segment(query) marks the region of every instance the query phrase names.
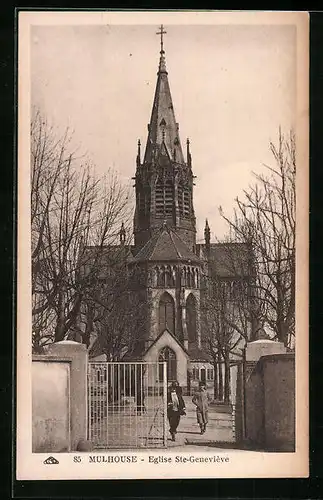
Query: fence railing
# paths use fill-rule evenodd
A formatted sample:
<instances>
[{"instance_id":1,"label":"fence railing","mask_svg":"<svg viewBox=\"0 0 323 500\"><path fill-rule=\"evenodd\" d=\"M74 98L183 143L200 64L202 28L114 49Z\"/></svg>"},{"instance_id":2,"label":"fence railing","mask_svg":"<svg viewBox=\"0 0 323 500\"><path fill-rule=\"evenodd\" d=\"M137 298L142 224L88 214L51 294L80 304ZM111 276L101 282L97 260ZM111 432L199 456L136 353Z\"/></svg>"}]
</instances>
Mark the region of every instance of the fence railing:
<instances>
[{"instance_id":1,"label":"fence railing","mask_svg":"<svg viewBox=\"0 0 323 500\"><path fill-rule=\"evenodd\" d=\"M88 436L96 448L150 448L165 447L167 443L167 375L166 362L90 362L88 366Z\"/></svg>"}]
</instances>

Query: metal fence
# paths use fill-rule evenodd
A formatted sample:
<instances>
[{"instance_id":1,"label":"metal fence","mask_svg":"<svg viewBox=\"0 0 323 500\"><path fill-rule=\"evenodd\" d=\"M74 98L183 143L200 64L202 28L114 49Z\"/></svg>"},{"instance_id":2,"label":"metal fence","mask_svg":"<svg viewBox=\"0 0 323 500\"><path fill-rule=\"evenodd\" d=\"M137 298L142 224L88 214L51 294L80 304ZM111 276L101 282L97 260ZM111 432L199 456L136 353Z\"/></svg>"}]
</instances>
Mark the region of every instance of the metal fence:
<instances>
[{"instance_id":1,"label":"metal fence","mask_svg":"<svg viewBox=\"0 0 323 500\"><path fill-rule=\"evenodd\" d=\"M147 362L90 362L88 368L88 436L96 448L161 448L167 446L167 375L166 362L159 363Z\"/></svg>"}]
</instances>

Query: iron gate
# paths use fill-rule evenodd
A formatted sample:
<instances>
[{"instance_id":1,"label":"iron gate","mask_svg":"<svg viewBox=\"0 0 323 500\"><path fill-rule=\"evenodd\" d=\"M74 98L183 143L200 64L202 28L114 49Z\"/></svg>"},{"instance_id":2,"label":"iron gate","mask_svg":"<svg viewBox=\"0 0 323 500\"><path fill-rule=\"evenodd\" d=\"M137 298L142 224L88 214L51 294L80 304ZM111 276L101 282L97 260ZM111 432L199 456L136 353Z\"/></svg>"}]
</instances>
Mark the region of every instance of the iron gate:
<instances>
[{"instance_id":1,"label":"iron gate","mask_svg":"<svg viewBox=\"0 0 323 500\"><path fill-rule=\"evenodd\" d=\"M95 448L150 448L167 447L167 362L90 362L88 366L88 436Z\"/></svg>"}]
</instances>

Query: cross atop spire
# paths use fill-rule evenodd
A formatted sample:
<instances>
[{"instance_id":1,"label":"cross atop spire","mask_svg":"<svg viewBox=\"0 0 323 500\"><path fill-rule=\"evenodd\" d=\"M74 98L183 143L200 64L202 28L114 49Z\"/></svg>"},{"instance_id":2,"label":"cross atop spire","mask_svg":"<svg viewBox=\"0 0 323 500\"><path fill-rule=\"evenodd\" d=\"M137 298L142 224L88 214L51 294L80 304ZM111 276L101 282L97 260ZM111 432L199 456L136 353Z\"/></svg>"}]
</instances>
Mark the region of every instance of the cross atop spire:
<instances>
[{"instance_id":1,"label":"cross atop spire","mask_svg":"<svg viewBox=\"0 0 323 500\"><path fill-rule=\"evenodd\" d=\"M180 142L178 126L176 121L168 79L168 73L166 67L165 55L163 41L163 37L166 31L162 23L158 29L156 34L160 36L161 47L156 88L149 127L148 128L148 137L144 159L144 163L148 163L157 158L159 151L165 156L165 152L167 152L167 156L177 163L185 164ZM174 149L176 149L175 158L174 155Z\"/></svg>"},{"instance_id":2,"label":"cross atop spire","mask_svg":"<svg viewBox=\"0 0 323 500\"><path fill-rule=\"evenodd\" d=\"M161 36L161 42L160 40L161 46L161 51L159 52L164 53L163 44L163 35L167 33L164 29L164 27L162 23L159 28L161 30L157 32L156 33L156 34Z\"/></svg>"}]
</instances>

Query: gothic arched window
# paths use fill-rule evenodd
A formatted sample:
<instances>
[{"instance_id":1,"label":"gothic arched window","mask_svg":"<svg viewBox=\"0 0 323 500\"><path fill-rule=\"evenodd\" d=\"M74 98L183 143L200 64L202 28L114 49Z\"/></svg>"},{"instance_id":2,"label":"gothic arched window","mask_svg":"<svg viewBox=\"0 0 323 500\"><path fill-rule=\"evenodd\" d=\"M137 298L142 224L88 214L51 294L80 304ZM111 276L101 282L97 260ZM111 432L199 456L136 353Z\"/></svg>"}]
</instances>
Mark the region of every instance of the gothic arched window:
<instances>
[{"instance_id":1,"label":"gothic arched window","mask_svg":"<svg viewBox=\"0 0 323 500\"><path fill-rule=\"evenodd\" d=\"M175 285L174 278L171 267L169 266L167 266L166 271L166 287L174 287Z\"/></svg>"},{"instance_id":2,"label":"gothic arched window","mask_svg":"<svg viewBox=\"0 0 323 500\"><path fill-rule=\"evenodd\" d=\"M150 195L150 189L148 188L146 188L145 193L145 207L144 205L145 215L146 215L150 213L150 202L151 204Z\"/></svg>"},{"instance_id":3,"label":"gothic arched window","mask_svg":"<svg viewBox=\"0 0 323 500\"><path fill-rule=\"evenodd\" d=\"M171 381L175 381L177 377L177 368L176 355L174 351L168 347L165 347L160 351L158 361L161 362L165 362L166 360L167 366L167 378L168 382ZM159 380L163 382L163 365L159 365Z\"/></svg>"},{"instance_id":4,"label":"gothic arched window","mask_svg":"<svg viewBox=\"0 0 323 500\"><path fill-rule=\"evenodd\" d=\"M187 272L187 285L190 289L191 288L194 286L192 270L190 267L188 267Z\"/></svg>"},{"instance_id":5,"label":"gothic arched window","mask_svg":"<svg viewBox=\"0 0 323 500\"><path fill-rule=\"evenodd\" d=\"M197 324L196 317L196 301L195 297L191 294L190 294L187 299L186 304L186 311L188 339L190 343L196 341L196 322Z\"/></svg>"},{"instance_id":6,"label":"gothic arched window","mask_svg":"<svg viewBox=\"0 0 323 500\"><path fill-rule=\"evenodd\" d=\"M175 307L173 298L169 294L165 292L160 299L159 304L159 331L160 333L167 329L174 334L175 332Z\"/></svg>"},{"instance_id":7,"label":"gothic arched window","mask_svg":"<svg viewBox=\"0 0 323 500\"><path fill-rule=\"evenodd\" d=\"M159 270L157 284L160 287L165 287L165 268L166 267L163 266L159 267Z\"/></svg>"},{"instance_id":8,"label":"gothic arched window","mask_svg":"<svg viewBox=\"0 0 323 500\"><path fill-rule=\"evenodd\" d=\"M149 186L145 186L140 182L137 186L136 190L137 194L137 205L139 217L142 220L144 220L146 216L150 213L150 207L151 199L150 190Z\"/></svg>"},{"instance_id":9,"label":"gothic arched window","mask_svg":"<svg viewBox=\"0 0 323 500\"><path fill-rule=\"evenodd\" d=\"M185 266L182 271L182 286L185 287L187 286L187 271Z\"/></svg>"},{"instance_id":10,"label":"gothic arched window","mask_svg":"<svg viewBox=\"0 0 323 500\"><path fill-rule=\"evenodd\" d=\"M158 266L156 266L153 271L153 287L158 286L158 281L159 271Z\"/></svg>"}]
</instances>

